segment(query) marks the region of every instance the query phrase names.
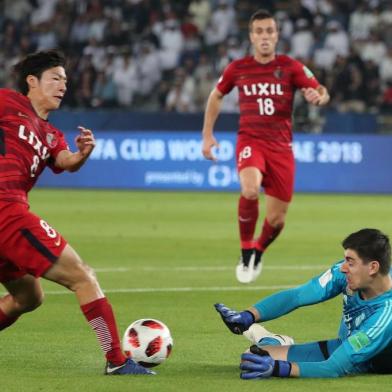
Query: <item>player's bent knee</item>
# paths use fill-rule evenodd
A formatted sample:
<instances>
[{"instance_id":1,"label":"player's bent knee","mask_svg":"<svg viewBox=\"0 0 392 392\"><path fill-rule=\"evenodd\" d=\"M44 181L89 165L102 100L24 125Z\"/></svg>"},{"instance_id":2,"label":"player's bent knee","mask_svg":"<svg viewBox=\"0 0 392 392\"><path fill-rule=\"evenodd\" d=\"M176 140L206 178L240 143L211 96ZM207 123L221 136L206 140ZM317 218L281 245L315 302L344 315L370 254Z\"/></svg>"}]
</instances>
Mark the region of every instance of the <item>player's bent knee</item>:
<instances>
[{"instance_id":1,"label":"player's bent knee","mask_svg":"<svg viewBox=\"0 0 392 392\"><path fill-rule=\"evenodd\" d=\"M69 287L72 291L77 291L79 288L88 286L95 287L99 287L99 285L95 272L91 267L86 264L82 263L81 266L80 270L78 272L76 277L76 274L73 280L73 284Z\"/></svg>"},{"instance_id":2,"label":"player's bent knee","mask_svg":"<svg viewBox=\"0 0 392 392\"><path fill-rule=\"evenodd\" d=\"M70 290L75 291L79 285L96 285L96 281L97 281L95 273L92 268L85 264L73 249L67 245L63 253L51 269L48 270L44 277L62 285Z\"/></svg>"},{"instance_id":3,"label":"player's bent knee","mask_svg":"<svg viewBox=\"0 0 392 392\"><path fill-rule=\"evenodd\" d=\"M286 214L282 214L278 213L279 214L269 214L267 217L268 223L273 227L277 229L279 228L279 229L283 227L285 223L285 220Z\"/></svg>"},{"instance_id":4,"label":"player's bent knee","mask_svg":"<svg viewBox=\"0 0 392 392\"><path fill-rule=\"evenodd\" d=\"M85 276L88 281L92 283L96 283L97 281L97 277L95 271L95 270L88 265L87 264L83 264L83 268L85 273Z\"/></svg>"},{"instance_id":5,"label":"player's bent knee","mask_svg":"<svg viewBox=\"0 0 392 392\"><path fill-rule=\"evenodd\" d=\"M33 296L29 296L28 298L24 297L22 298L14 297L14 301L15 307L19 313L25 313L33 311L43 304L44 296L43 292L40 292Z\"/></svg>"},{"instance_id":6,"label":"player's bent knee","mask_svg":"<svg viewBox=\"0 0 392 392\"><path fill-rule=\"evenodd\" d=\"M246 187L248 188L243 188L241 193L243 197L249 200L254 200L259 198L259 190L256 186L255 188L251 187Z\"/></svg>"}]
</instances>

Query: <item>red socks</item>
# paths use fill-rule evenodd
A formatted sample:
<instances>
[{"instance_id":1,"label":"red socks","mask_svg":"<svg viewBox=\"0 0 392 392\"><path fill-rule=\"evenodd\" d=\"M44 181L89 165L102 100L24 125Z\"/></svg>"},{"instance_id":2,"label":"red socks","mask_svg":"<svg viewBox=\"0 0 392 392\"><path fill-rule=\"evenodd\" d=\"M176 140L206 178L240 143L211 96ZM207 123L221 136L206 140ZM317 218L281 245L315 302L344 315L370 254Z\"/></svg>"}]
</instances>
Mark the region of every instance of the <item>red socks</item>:
<instances>
[{"instance_id":1,"label":"red socks","mask_svg":"<svg viewBox=\"0 0 392 392\"><path fill-rule=\"evenodd\" d=\"M273 242L283 229L284 225L276 227L271 226L269 222L265 218L261 234L255 242L253 238L259 214L259 204L258 199L250 200L240 195L238 206L238 219L240 235L241 249L250 249L254 248L263 253L272 242Z\"/></svg>"},{"instance_id":2,"label":"red socks","mask_svg":"<svg viewBox=\"0 0 392 392\"><path fill-rule=\"evenodd\" d=\"M116 324L111 305L106 298L101 298L84 305L80 307L86 318L96 334L102 348L108 361L115 365L120 365L125 362L126 358L122 352ZM12 325L19 317L8 317L0 308L0 331Z\"/></svg>"},{"instance_id":3,"label":"red socks","mask_svg":"<svg viewBox=\"0 0 392 392\"><path fill-rule=\"evenodd\" d=\"M8 327L14 323L18 318L18 316L11 317L7 316L0 308L0 331Z\"/></svg>"},{"instance_id":4,"label":"red socks","mask_svg":"<svg viewBox=\"0 0 392 392\"><path fill-rule=\"evenodd\" d=\"M81 306L81 309L93 330L95 331L102 350L104 351L107 360L113 364L118 366L124 363L126 358L122 352L115 319L114 316L111 305L106 298L101 298Z\"/></svg>"},{"instance_id":5,"label":"red socks","mask_svg":"<svg viewBox=\"0 0 392 392\"><path fill-rule=\"evenodd\" d=\"M254 247L254 242L253 240L255 229L259 214L258 199L251 200L244 197L240 196L238 207L238 219L240 235L241 247L243 249L249 249Z\"/></svg>"},{"instance_id":6,"label":"red socks","mask_svg":"<svg viewBox=\"0 0 392 392\"><path fill-rule=\"evenodd\" d=\"M262 232L259 238L257 239L256 244L256 248L261 251L264 252L269 245L273 242L280 233L284 227L283 223L281 226L275 228L271 226L267 220L266 218L264 221Z\"/></svg>"}]
</instances>

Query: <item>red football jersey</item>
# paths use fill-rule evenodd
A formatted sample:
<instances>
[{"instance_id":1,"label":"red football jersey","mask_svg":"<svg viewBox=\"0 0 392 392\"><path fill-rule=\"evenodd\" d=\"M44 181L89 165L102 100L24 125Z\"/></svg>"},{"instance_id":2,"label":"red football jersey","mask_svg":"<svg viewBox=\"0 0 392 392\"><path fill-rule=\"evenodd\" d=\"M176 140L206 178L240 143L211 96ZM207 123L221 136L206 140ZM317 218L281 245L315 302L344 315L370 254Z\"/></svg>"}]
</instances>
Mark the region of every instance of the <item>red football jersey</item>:
<instances>
[{"instance_id":1,"label":"red football jersey","mask_svg":"<svg viewBox=\"0 0 392 392\"><path fill-rule=\"evenodd\" d=\"M318 87L319 83L308 68L299 62L285 55L277 55L274 60L266 64L262 64L256 61L253 56L248 56L230 63L226 68L216 87L224 95L230 92L234 87L238 87L239 91L240 122L239 127L239 134L245 134L263 141L269 142L276 147L288 147L292 140L292 109L295 89L310 87L314 88Z\"/></svg>"},{"instance_id":2,"label":"red football jersey","mask_svg":"<svg viewBox=\"0 0 392 392\"><path fill-rule=\"evenodd\" d=\"M15 201L27 203L27 194L34 185L37 179L47 165L56 173L63 171L54 166L54 161L58 153L69 148L62 132L38 116L27 97L15 91L8 89L0 89L0 200Z\"/></svg>"}]
</instances>

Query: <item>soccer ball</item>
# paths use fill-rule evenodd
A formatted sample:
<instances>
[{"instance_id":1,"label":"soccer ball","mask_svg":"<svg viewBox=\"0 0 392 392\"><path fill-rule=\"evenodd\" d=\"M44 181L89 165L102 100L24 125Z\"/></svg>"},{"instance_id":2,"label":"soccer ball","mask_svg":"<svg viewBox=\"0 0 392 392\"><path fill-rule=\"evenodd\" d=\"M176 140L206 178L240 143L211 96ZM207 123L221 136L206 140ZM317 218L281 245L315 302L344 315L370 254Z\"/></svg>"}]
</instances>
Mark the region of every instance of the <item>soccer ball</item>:
<instances>
[{"instance_id":1,"label":"soccer ball","mask_svg":"<svg viewBox=\"0 0 392 392\"><path fill-rule=\"evenodd\" d=\"M153 319L141 319L132 323L126 330L124 334L122 343L124 354L145 367L151 367L156 366L163 362L171 353L173 342L169 329L163 322Z\"/></svg>"}]
</instances>

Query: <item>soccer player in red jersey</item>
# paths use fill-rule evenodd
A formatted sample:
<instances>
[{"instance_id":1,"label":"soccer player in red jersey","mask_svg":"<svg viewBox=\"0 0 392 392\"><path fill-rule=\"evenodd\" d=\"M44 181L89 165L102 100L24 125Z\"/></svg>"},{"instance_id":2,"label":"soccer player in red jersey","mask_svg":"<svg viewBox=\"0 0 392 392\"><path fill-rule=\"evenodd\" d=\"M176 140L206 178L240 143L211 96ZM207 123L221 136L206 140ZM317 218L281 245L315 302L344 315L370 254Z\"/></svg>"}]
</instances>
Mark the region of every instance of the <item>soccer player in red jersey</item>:
<instances>
[{"instance_id":1,"label":"soccer player in red jersey","mask_svg":"<svg viewBox=\"0 0 392 392\"><path fill-rule=\"evenodd\" d=\"M320 84L306 66L288 56L276 54L276 47L278 40L278 28L275 20L268 11L260 10L251 16L249 24L249 35L254 54L234 61L227 66L220 79L208 98L204 118L202 151L205 159L216 160L211 149L219 145L213 133L214 125L219 114L223 97L237 86L239 93L240 119L236 151L237 167L239 174L241 193L238 206L238 218L241 247L241 258L236 270L237 279L242 283L248 283L256 279L262 269L261 256L282 230L293 192L294 180L294 160L292 148L292 127L291 122L293 101L295 90L300 89L307 102L316 105L325 105L329 100L329 95L325 87ZM259 215L259 200L260 185L264 188L266 213L260 236L254 241L255 228Z\"/></svg>"},{"instance_id":2,"label":"soccer player in red jersey","mask_svg":"<svg viewBox=\"0 0 392 392\"><path fill-rule=\"evenodd\" d=\"M58 109L66 91L65 60L61 53L53 50L30 54L14 67L20 92L8 89L0 89L0 281L9 292L0 299L0 330L7 328L15 322L22 314L33 310L39 306L43 299L43 292L39 278L41 277L59 284L74 292L87 321L95 332L106 358L105 374L154 374L151 371L126 358L122 352L112 307L103 293L92 269L84 263L76 252L58 232L44 220L30 212L27 195L46 166L50 167L55 173L76 171L85 163L95 146L94 134L88 129L79 126L80 133L75 140L77 151L71 152L63 134L46 120L51 111Z\"/></svg>"}]
</instances>

